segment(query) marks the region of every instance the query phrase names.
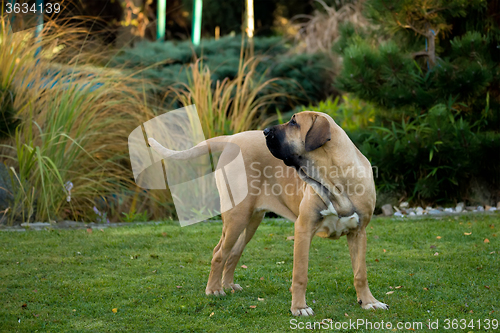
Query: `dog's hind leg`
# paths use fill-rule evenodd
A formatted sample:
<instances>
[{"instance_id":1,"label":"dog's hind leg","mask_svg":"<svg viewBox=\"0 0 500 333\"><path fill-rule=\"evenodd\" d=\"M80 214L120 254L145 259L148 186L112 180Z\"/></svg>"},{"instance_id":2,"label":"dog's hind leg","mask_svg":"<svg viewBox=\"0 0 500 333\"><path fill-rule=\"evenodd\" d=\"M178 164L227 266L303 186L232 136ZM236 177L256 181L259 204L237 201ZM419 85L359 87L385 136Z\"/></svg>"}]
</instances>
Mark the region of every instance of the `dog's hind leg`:
<instances>
[{"instance_id":1,"label":"dog's hind leg","mask_svg":"<svg viewBox=\"0 0 500 333\"><path fill-rule=\"evenodd\" d=\"M234 283L234 272L238 262L243 252L245 247L254 235L262 220L265 214L264 210L263 211L256 212L252 215L248 224L244 231L240 235L236 243L232 249L228 258L225 264L223 275L223 288L230 288L233 290L238 291L243 289L240 285Z\"/></svg>"},{"instance_id":2,"label":"dog's hind leg","mask_svg":"<svg viewBox=\"0 0 500 333\"><path fill-rule=\"evenodd\" d=\"M225 295L222 286L222 275L225 264L230 255L233 248L238 239L249 223L251 218L251 212L242 212L236 207L222 214L223 224L222 236L217 246L215 247L213 257L211 263L211 269L205 292L208 295Z\"/></svg>"}]
</instances>

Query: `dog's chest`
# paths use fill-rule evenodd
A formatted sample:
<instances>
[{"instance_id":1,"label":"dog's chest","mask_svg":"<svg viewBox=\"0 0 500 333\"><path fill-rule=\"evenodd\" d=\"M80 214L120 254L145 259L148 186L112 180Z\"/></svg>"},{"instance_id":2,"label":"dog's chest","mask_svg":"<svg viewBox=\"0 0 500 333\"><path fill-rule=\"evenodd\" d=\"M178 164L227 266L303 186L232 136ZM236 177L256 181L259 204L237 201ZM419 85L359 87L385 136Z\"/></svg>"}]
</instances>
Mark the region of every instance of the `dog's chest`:
<instances>
[{"instance_id":1,"label":"dog's chest","mask_svg":"<svg viewBox=\"0 0 500 333\"><path fill-rule=\"evenodd\" d=\"M331 238L335 239L347 234L350 230L358 228L359 224L359 217L357 213L354 213L353 215L346 217L338 217L338 215L332 214L324 216L320 226L316 233L319 236L325 238Z\"/></svg>"}]
</instances>

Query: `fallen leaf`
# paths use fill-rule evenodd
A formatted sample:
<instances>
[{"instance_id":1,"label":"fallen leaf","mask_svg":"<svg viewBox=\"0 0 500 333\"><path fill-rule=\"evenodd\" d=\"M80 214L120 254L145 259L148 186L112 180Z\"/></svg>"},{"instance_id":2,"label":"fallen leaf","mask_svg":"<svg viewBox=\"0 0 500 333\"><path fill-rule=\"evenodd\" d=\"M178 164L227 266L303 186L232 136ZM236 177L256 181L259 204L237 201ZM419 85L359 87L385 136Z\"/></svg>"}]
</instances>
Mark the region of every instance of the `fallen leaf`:
<instances>
[{"instance_id":1,"label":"fallen leaf","mask_svg":"<svg viewBox=\"0 0 500 333\"><path fill-rule=\"evenodd\" d=\"M113 313L117 313L118 309L117 308L113 308L112 311Z\"/></svg>"},{"instance_id":2,"label":"fallen leaf","mask_svg":"<svg viewBox=\"0 0 500 333\"><path fill-rule=\"evenodd\" d=\"M288 235L287 240L294 240L294 236L289 236Z\"/></svg>"},{"instance_id":3,"label":"fallen leaf","mask_svg":"<svg viewBox=\"0 0 500 333\"><path fill-rule=\"evenodd\" d=\"M494 224L491 224L490 227L492 229L494 229L495 225L494 227Z\"/></svg>"},{"instance_id":4,"label":"fallen leaf","mask_svg":"<svg viewBox=\"0 0 500 333\"><path fill-rule=\"evenodd\" d=\"M264 280L264 277L260 277L260 280Z\"/></svg>"},{"instance_id":5,"label":"fallen leaf","mask_svg":"<svg viewBox=\"0 0 500 333\"><path fill-rule=\"evenodd\" d=\"M211 317L214 315L214 312L213 312L208 316Z\"/></svg>"},{"instance_id":6,"label":"fallen leaf","mask_svg":"<svg viewBox=\"0 0 500 333\"><path fill-rule=\"evenodd\" d=\"M433 249L437 247L435 245L431 245L430 248Z\"/></svg>"},{"instance_id":7,"label":"fallen leaf","mask_svg":"<svg viewBox=\"0 0 500 333\"><path fill-rule=\"evenodd\" d=\"M386 253L386 249L383 249L383 252Z\"/></svg>"},{"instance_id":8,"label":"fallen leaf","mask_svg":"<svg viewBox=\"0 0 500 333\"><path fill-rule=\"evenodd\" d=\"M231 293L235 293L235 290L233 289L232 288Z\"/></svg>"},{"instance_id":9,"label":"fallen leaf","mask_svg":"<svg viewBox=\"0 0 500 333\"><path fill-rule=\"evenodd\" d=\"M494 251L493 251L488 254L494 254L496 252Z\"/></svg>"},{"instance_id":10,"label":"fallen leaf","mask_svg":"<svg viewBox=\"0 0 500 333\"><path fill-rule=\"evenodd\" d=\"M472 232L466 233L468 232L464 232L464 236L465 234L467 236L472 234Z\"/></svg>"},{"instance_id":11,"label":"fallen leaf","mask_svg":"<svg viewBox=\"0 0 500 333\"><path fill-rule=\"evenodd\" d=\"M484 239L484 243L490 243L489 239L485 238L487 239Z\"/></svg>"},{"instance_id":12,"label":"fallen leaf","mask_svg":"<svg viewBox=\"0 0 500 333\"><path fill-rule=\"evenodd\" d=\"M176 286L176 288L180 289L181 288L183 287L181 286Z\"/></svg>"},{"instance_id":13,"label":"fallen leaf","mask_svg":"<svg viewBox=\"0 0 500 333\"><path fill-rule=\"evenodd\" d=\"M165 237L167 236L167 233L166 232L162 232L162 236Z\"/></svg>"},{"instance_id":14,"label":"fallen leaf","mask_svg":"<svg viewBox=\"0 0 500 333\"><path fill-rule=\"evenodd\" d=\"M385 294L389 295L393 293L394 293L394 291L390 291Z\"/></svg>"},{"instance_id":15,"label":"fallen leaf","mask_svg":"<svg viewBox=\"0 0 500 333\"><path fill-rule=\"evenodd\" d=\"M76 309L71 310L74 312L76 312Z\"/></svg>"},{"instance_id":16,"label":"fallen leaf","mask_svg":"<svg viewBox=\"0 0 500 333\"><path fill-rule=\"evenodd\" d=\"M470 313L473 313L473 310L470 310Z\"/></svg>"},{"instance_id":17,"label":"fallen leaf","mask_svg":"<svg viewBox=\"0 0 500 333\"><path fill-rule=\"evenodd\" d=\"M258 297L258 301L263 301L266 299Z\"/></svg>"},{"instance_id":18,"label":"fallen leaf","mask_svg":"<svg viewBox=\"0 0 500 333\"><path fill-rule=\"evenodd\" d=\"M157 270L153 270L152 273L157 273Z\"/></svg>"},{"instance_id":19,"label":"fallen leaf","mask_svg":"<svg viewBox=\"0 0 500 333\"><path fill-rule=\"evenodd\" d=\"M437 251L434 255L434 256L438 256L439 254Z\"/></svg>"},{"instance_id":20,"label":"fallen leaf","mask_svg":"<svg viewBox=\"0 0 500 333\"><path fill-rule=\"evenodd\" d=\"M490 287L485 285L484 287L487 289L490 289Z\"/></svg>"},{"instance_id":21,"label":"fallen leaf","mask_svg":"<svg viewBox=\"0 0 500 333\"><path fill-rule=\"evenodd\" d=\"M87 233L92 234L93 231L92 228L87 228Z\"/></svg>"},{"instance_id":22,"label":"fallen leaf","mask_svg":"<svg viewBox=\"0 0 500 333\"><path fill-rule=\"evenodd\" d=\"M497 234L493 234L493 237L497 237Z\"/></svg>"},{"instance_id":23,"label":"fallen leaf","mask_svg":"<svg viewBox=\"0 0 500 333\"><path fill-rule=\"evenodd\" d=\"M160 257L156 254L150 254L150 257L154 259L158 259Z\"/></svg>"},{"instance_id":24,"label":"fallen leaf","mask_svg":"<svg viewBox=\"0 0 500 333\"><path fill-rule=\"evenodd\" d=\"M492 314L496 311L493 310L488 313L491 314Z\"/></svg>"},{"instance_id":25,"label":"fallen leaf","mask_svg":"<svg viewBox=\"0 0 500 333\"><path fill-rule=\"evenodd\" d=\"M36 289L32 291L35 293L37 293L37 289Z\"/></svg>"},{"instance_id":26,"label":"fallen leaf","mask_svg":"<svg viewBox=\"0 0 500 333\"><path fill-rule=\"evenodd\" d=\"M443 238L440 236L435 237L438 239L439 239Z\"/></svg>"},{"instance_id":27,"label":"fallen leaf","mask_svg":"<svg viewBox=\"0 0 500 333\"><path fill-rule=\"evenodd\" d=\"M375 259L376 262L379 262L379 259Z\"/></svg>"},{"instance_id":28,"label":"fallen leaf","mask_svg":"<svg viewBox=\"0 0 500 333\"><path fill-rule=\"evenodd\" d=\"M413 276L414 274L415 273L410 273L409 276Z\"/></svg>"},{"instance_id":29,"label":"fallen leaf","mask_svg":"<svg viewBox=\"0 0 500 333\"><path fill-rule=\"evenodd\" d=\"M246 265L242 265L241 268L247 269L247 266Z\"/></svg>"},{"instance_id":30,"label":"fallen leaf","mask_svg":"<svg viewBox=\"0 0 500 333\"><path fill-rule=\"evenodd\" d=\"M344 313L345 317L349 317L350 316L346 313Z\"/></svg>"},{"instance_id":31,"label":"fallen leaf","mask_svg":"<svg viewBox=\"0 0 500 333\"><path fill-rule=\"evenodd\" d=\"M425 287L424 286L423 290L428 291L429 289Z\"/></svg>"},{"instance_id":32,"label":"fallen leaf","mask_svg":"<svg viewBox=\"0 0 500 333\"><path fill-rule=\"evenodd\" d=\"M98 229L102 232L104 232L104 230L102 229Z\"/></svg>"},{"instance_id":33,"label":"fallen leaf","mask_svg":"<svg viewBox=\"0 0 500 333\"><path fill-rule=\"evenodd\" d=\"M21 306L22 308L26 308L27 306L26 302L25 304L24 302Z\"/></svg>"},{"instance_id":34,"label":"fallen leaf","mask_svg":"<svg viewBox=\"0 0 500 333\"><path fill-rule=\"evenodd\" d=\"M250 308L255 309L256 307L256 305L253 305L249 306Z\"/></svg>"},{"instance_id":35,"label":"fallen leaf","mask_svg":"<svg viewBox=\"0 0 500 333\"><path fill-rule=\"evenodd\" d=\"M33 314L35 313L31 314L35 317L39 317L39 314Z\"/></svg>"},{"instance_id":36,"label":"fallen leaf","mask_svg":"<svg viewBox=\"0 0 500 333\"><path fill-rule=\"evenodd\" d=\"M395 289L399 289L403 287L401 286L396 286Z\"/></svg>"}]
</instances>

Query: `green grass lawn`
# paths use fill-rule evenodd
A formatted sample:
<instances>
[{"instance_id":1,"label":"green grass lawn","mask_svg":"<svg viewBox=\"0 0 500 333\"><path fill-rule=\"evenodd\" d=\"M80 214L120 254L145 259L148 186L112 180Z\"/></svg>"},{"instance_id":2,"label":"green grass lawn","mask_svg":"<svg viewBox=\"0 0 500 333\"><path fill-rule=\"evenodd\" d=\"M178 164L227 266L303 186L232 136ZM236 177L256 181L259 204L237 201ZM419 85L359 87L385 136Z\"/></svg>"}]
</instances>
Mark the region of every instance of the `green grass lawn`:
<instances>
[{"instance_id":1,"label":"green grass lawn","mask_svg":"<svg viewBox=\"0 0 500 333\"><path fill-rule=\"evenodd\" d=\"M315 317L302 318L295 322L289 311L291 295L288 289L291 284L293 241L286 238L293 234L293 223L265 220L244 253L236 271L235 279L245 290L222 297L207 297L204 292L209 272L212 251L220 236L222 223L202 223L182 228L169 222L155 226L136 226L99 230L61 230L0 233L1 256L0 261L0 332L85 332L278 332L289 331L300 322L313 324L324 319L332 319L333 323L361 320L375 322L423 322L424 331L428 330L426 322L439 320L439 332L444 330L445 319L466 319L468 325L473 318L475 326L455 331L484 331L487 320L500 319L500 249L499 245L500 219L498 214L413 220L374 219L368 227L368 277L372 292L377 299L390 305L389 311L365 311L357 304L346 237L336 241L314 238L311 248L307 300L316 313ZM340 331L375 331L364 327Z\"/></svg>"}]
</instances>

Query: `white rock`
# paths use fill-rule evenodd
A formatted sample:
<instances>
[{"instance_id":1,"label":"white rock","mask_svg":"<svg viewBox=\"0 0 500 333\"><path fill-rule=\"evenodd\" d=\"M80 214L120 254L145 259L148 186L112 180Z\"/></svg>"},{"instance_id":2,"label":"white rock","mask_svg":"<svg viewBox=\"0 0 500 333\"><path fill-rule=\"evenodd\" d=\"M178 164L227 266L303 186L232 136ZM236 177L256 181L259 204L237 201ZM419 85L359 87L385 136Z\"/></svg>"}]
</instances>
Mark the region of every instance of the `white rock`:
<instances>
[{"instance_id":1,"label":"white rock","mask_svg":"<svg viewBox=\"0 0 500 333\"><path fill-rule=\"evenodd\" d=\"M444 212L451 213L455 212L453 208L446 208L445 207Z\"/></svg>"},{"instance_id":2,"label":"white rock","mask_svg":"<svg viewBox=\"0 0 500 333\"><path fill-rule=\"evenodd\" d=\"M482 206L478 206L477 209L477 211L484 211L484 207Z\"/></svg>"},{"instance_id":3,"label":"white rock","mask_svg":"<svg viewBox=\"0 0 500 333\"><path fill-rule=\"evenodd\" d=\"M408 214L411 216L415 216L416 215L415 212L413 212L413 211Z\"/></svg>"},{"instance_id":4,"label":"white rock","mask_svg":"<svg viewBox=\"0 0 500 333\"><path fill-rule=\"evenodd\" d=\"M428 213L432 215L442 214L443 212L437 209L431 209L427 211L429 212Z\"/></svg>"},{"instance_id":5,"label":"white rock","mask_svg":"<svg viewBox=\"0 0 500 333\"><path fill-rule=\"evenodd\" d=\"M419 212L421 216L422 215L424 210L422 207L417 207L415 211L416 211L417 215L418 215Z\"/></svg>"},{"instance_id":6,"label":"white rock","mask_svg":"<svg viewBox=\"0 0 500 333\"><path fill-rule=\"evenodd\" d=\"M491 207L491 209L490 207L488 211L494 211L499 210L497 208L493 207Z\"/></svg>"},{"instance_id":7,"label":"white rock","mask_svg":"<svg viewBox=\"0 0 500 333\"><path fill-rule=\"evenodd\" d=\"M402 208L408 208L409 207L409 203L407 202L402 202L399 207Z\"/></svg>"},{"instance_id":8,"label":"white rock","mask_svg":"<svg viewBox=\"0 0 500 333\"><path fill-rule=\"evenodd\" d=\"M428 206L424 209L427 211L427 212L433 209L432 207Z\"/></svg>"},{"instance_id":9,"label":"white rock","mask_svg":"<svg viewBox=\"0 0 500 333\"><path fill-rule=\"evenodd\" d=\"M394 216L399 217L404 217L404 215L399 211L398 211L394 213Z\"/></svg>"},{"instance_id":10,"label":"white rock","mask_svg":"<svg viewBox=\"0 0 500 333\"><path fill-rule=\"evenodd\" d=\"M455 209L456 212L459 213L463 211L465 206L464 202L459 202L461 203L458 203Z\"/></svg>"},{"instance_id":11,"label":"white rock","mask_svg":"<svg viewBox=\"0 0 500 333\"><path fill-rule=\"evenodd\" d=\"M20 226L24 227L37 228L50 227L51 225L50 223L44 222L33 222L31 223L25 222L20 224L22 225Z\"/></svg>"},{"instance_id":12,"label":"white rock","mask_svg":"<svg viewBox=\"0 0 500 333\"><path fill-rule=\"evenodd\" d=\"M394 211L393 212L393 208L390 204L386 204L381 207L384 216L389 216L393 215Z\"/></svg>"}]
</instances>

